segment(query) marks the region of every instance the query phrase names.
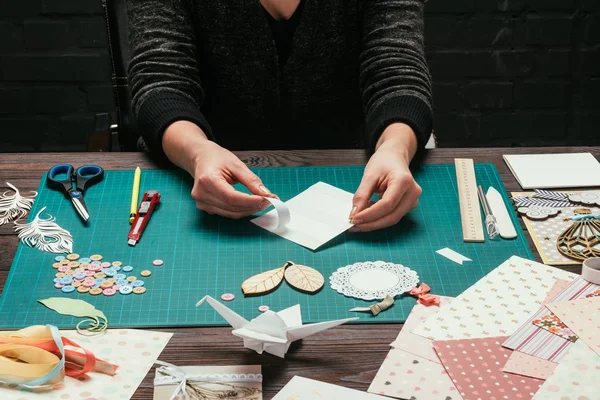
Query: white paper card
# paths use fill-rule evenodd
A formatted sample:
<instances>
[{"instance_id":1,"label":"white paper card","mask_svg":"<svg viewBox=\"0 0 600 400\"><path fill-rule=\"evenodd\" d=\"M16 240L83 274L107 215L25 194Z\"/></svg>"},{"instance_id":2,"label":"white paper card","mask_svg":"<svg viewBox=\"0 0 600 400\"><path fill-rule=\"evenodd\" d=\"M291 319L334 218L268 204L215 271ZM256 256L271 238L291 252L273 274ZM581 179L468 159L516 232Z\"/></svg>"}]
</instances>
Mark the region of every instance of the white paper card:
<instances>
[{"instance_id":1,"label":"white paper card","mask_svg":"<svg viewBox=\"0 0 600 400\"><path fill-rule=\"evenodd\" d=\"M600 164L591 153L572 153L568 154L542 154L520 155L503 155L504 159L513 174L523 189L546 188L564 188L600 186Z\"/></svg>"},{"instance_id":2,"label":"white paper card","mask_svg":"<svg viewBox=\"0 0 600 400\"><path fill-rule=\"evenodd\" d=\"M273 399L274 400L345 400L384 400L388 398L381 396L343 387L314 380L295 375Z\"/></svg>"},{"instance_id":3,"label":"white paper card","mask_svg":"<svg viewBox=\"0 0 600 400\"><path fill-rule=\"evenodd\" d=\"M255 218L251 222L284 238L313 250L315 250L330 240L349 229L353 225L348 221L352 206L353 194L322 182L318 182L301 193L284 203L278 205L277 209L272 210L259 217ZM289 221L286 225L279 222L279 217L284 212L282 204L288 208Z\"/></svg>"},{"instance_id":4,"label":"white paper card","mask_svg":"<svg viewBox=\"0 0 600 400\"><path fill-rule=\"evenodd\" d=\"M453 250L449 248L445 248L438 250L435 252L447 258L452 261L461 265L463 265L464 260L465 261L472 261L472 260Z\"/></svg>"}]
</instances>

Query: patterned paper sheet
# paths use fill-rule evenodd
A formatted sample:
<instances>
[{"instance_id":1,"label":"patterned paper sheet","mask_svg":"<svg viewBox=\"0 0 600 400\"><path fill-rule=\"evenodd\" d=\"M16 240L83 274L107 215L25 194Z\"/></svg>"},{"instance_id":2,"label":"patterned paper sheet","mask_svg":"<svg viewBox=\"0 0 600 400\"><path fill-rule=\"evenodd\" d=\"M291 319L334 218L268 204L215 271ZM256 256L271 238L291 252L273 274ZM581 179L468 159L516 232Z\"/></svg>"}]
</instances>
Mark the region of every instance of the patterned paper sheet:
<instances>
[{"instance_id":1,"label":"patterned paper sheet","mask_svg":"<svg viewBox=\"0 0 600 400\"><path fill-rule=\"evenodd\" d=\"M514 350L510 355L507 362L501 371L540 379L547 379L553 372L558 364L523 353Z\"/></svg>"},{"instance_id":2,"label":"patterned paper sheet","mask_svg":"<svg viewBox=\"0 0 600 400\"><path fill-rule=\"evenodd\" d=\"M596 353L600 356L600 297L596 296L592 296L576 300L563 302L552 302L546 306L559 317L563 323L567 326Z\"/></svg>"}]
</instances>

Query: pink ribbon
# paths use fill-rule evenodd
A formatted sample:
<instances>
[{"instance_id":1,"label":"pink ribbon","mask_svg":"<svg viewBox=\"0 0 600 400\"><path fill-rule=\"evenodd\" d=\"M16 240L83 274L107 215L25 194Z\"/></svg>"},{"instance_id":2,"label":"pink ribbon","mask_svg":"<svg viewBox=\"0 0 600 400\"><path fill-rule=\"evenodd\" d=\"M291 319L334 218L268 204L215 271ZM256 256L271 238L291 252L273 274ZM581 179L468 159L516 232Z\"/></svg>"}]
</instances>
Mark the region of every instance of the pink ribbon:
<instances>
[{"instance_id":1,"label":"pink ribbon","mask_svg":"<svg viewBox=\"0 0 600 400\"><path fill-rule=\"evenodd\" d=\"M433 295L429 293L431 289L426 283L420 283L419 287L415 287L410 290L409 295L414 296L418 298L418 302L426 306L430 306L434 305L439 306L440 304L440 300L439 296Z\"/></svg>"}]
</instances>

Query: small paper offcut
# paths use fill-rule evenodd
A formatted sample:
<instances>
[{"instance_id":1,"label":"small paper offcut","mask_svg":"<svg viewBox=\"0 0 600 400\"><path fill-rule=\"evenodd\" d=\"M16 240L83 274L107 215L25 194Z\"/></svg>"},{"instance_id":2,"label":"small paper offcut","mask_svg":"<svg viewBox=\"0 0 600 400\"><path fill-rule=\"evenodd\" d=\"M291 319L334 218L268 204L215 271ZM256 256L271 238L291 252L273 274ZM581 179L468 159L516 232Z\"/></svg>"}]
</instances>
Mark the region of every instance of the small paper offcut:
<instances>
[{"instance_id":1,"label":"small paper offcut","mask_svg":"<svg viewBox=\"0 0 600 400\"><path fill-rule=\"evenodd\" d=\"M454 262L463 265L464 260L465 261L472 261L472 260L453 250L449 248L445 248L438 250L435 252L449 259Z\"/></svg>"}]
</instances>

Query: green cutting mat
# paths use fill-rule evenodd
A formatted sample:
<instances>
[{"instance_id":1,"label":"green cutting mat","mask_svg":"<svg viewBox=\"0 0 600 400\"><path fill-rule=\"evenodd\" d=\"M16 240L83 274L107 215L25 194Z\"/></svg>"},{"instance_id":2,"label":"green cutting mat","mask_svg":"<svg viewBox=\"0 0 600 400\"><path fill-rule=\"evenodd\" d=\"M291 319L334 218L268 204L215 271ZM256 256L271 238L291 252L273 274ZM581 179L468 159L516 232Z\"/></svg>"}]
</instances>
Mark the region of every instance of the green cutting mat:
<instances>
[{"instance_id":1,"label":"green cutting mat","mask_svg":"<svg viewBox=\"0 0 600 400\"><path fill-rule=\"evenodd\" d=\"M343 234L314 252L266 231L245 220L230 220L198 212L190 196L191 180L179 171L142 171L141 190L157 189L162 195L160 208L155 212L140 243L134 248L127 245L129 206L133 171L107 171L103 181L89 189L85 196L91 217L88 227L82 224L70 203L60 193L46 188L44 175L30 218L43 206L74 236L74 251L83 257L101 253L109 261L119 260L134 267L134 276L144 269L152 270L152 277L143 278L147 292L142 295L93 296L79 293L64 294L52 286L56 270L51 267L55 255L19 245L0 302L0 328L19 328L36 324L53 324L63 328L72 327L79 320L57 314L40 305L36 300L56 296L84 299L106 313L111 327L148 327L222 325L226 322L207 305L196 308L194 304L206 294L217 298L229 291L237 297L226 305L247 318L258 316L258 306L265 304L275 311L300 303L305 322L316 322L359 315L359 322L403 322L416 301L411 297L400 297L392 308L376 317L361 313L349 313L349 308L371 304L338 294L329 287L328 278L337 268L360 261L383 260L403 264L417 271L422 281L428 283L436 295L456 296L512 255L533 258L514 212L512 217L520 236L514 240L498 240L481 243L463 243L454 165L426 165L416 173L416 179L423 189L419 207L395 227L370 234ZM319 181L323 181L351 192L355 191L362 175L362 167L304 167L254 169L267 186L285 201ZM288 260L314 267L326 277L325 287L316 295L307 295L291 289L285 282L273 293L259 297L244 298L239 286L248 277L283 265ZM477 181L485 188L493 186L501 192L505 192L495 167L490 164L477 164L476 169ZM461 266L435 253L439 248L449 247L474 260ZM164 267L152 266L153 259L164 259Z\"/></svg>"}]
</instances>

